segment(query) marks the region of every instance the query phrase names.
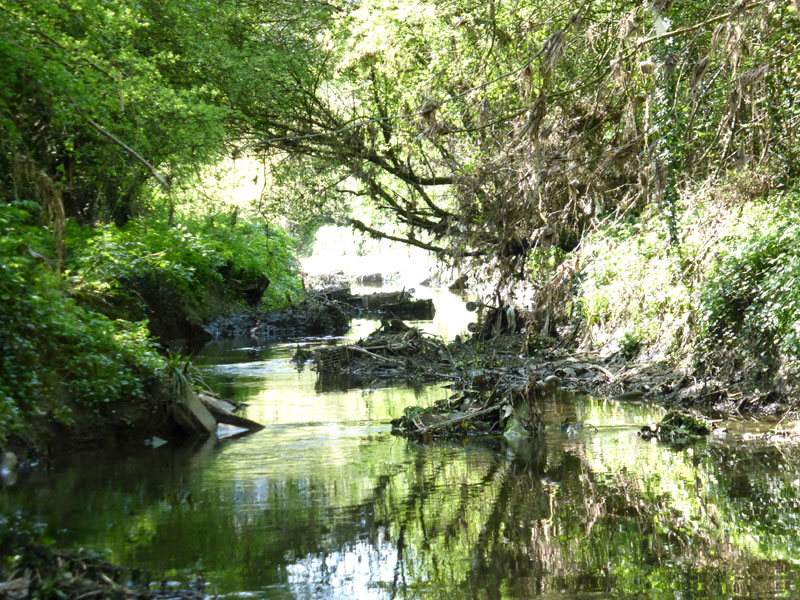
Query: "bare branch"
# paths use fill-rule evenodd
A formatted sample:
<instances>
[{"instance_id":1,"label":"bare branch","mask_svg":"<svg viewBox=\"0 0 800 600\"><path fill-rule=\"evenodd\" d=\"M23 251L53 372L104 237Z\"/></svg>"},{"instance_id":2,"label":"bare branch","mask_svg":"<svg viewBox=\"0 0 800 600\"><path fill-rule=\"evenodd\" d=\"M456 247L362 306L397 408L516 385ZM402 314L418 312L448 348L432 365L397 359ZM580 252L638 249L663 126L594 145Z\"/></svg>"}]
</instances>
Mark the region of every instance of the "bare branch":
<instances>
[{"instance_id":1,"label":"bare branch","mask_svg":"<svg viewBox=\"0 0 800 600\"><path fill-rule=\"evenodd\" d=\"M146 166L156 179L162 184L165 189L169 190L170 186L164 177L160 175L150 163L136 151L99 125L92 119L88 117L87 118L88 123L100 133L123 148Z\"/></svg>"}]
</instances>

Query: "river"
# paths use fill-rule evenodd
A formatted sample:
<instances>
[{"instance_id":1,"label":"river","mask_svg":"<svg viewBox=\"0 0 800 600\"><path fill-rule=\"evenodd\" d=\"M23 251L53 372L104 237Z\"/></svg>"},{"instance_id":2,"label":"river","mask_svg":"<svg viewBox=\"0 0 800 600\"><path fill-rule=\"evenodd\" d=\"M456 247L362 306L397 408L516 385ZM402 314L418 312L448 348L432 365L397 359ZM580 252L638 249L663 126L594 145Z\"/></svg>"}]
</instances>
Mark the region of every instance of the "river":
<instances>
[{"instance_id":1,"label":"river","mask_svg":"<svg viewBox=\"0 0 800 600\"><path fill-rule=\"evenodd\" d=\"M247 338L211 345L195 358L210 386L223 395L248 404L245 415L266 425L264 430L245 437L76 454L51 471L39 468L17 486L0 490L0 514L40 522L50 538L61 545L93 549L114 563L146 568L180 583L204 576L210 597L267 599L500 598L779 598L800 596L800 451L741 441L741 433L768 425L731 420L728 437L715 437L681 451L642 441L634 434L642 424L658 420L663 412L655 406L564 394L549 397L543 409L548 430L541 441L474 440L421 444L391 435L388 421L409 405L430 403L449 394L441 383L419 387L384 387L378 382L317 381L316 373L289 361L299 345L311 347L336 340L306 339L267 344ZM470 317L454 296L436 292L439 318L423 326L446 337L463 330ZM586 426L570 437L556 426L566 418ZM376 323L359 320L349 339L369 331Z\"/></svg>"}]
</instances>

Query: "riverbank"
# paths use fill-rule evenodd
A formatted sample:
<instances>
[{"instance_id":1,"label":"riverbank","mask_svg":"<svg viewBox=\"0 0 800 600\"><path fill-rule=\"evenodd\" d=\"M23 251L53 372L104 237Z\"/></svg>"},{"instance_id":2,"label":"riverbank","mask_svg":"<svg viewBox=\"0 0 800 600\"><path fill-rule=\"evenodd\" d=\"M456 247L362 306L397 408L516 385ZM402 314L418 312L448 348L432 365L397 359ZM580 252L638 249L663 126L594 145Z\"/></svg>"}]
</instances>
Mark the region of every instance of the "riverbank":
<instances>
[{"instance_id":1,"label":"riverbank","mask_svg":"<svg viewBox=\"0 0 800 600\"><path fill-rule=\"evenodd\" d=\"M399 433L420 437L436 436L457 437L480 435L537 435L541 433L541 413L545 394L561 391L618 401L643 403L683 413L701 414L714 421L736 416L797 418L795 407L785 398L771 394L735 394L722 380L688 375L667 360L629 361L619 352L604 355L598 352L581 351L574 346L551 338L538 338L526 332L515 333L513 313L488 310L482 320L472 326L473 336L458 336L449 344L434 336L428 336L398 320L386 322L367 336L350 343L320 348L314 353L314 366L321 379L342 374L363 381L418 383L447 381L453 392L449 398L425 409L415 407L392 422Z\"/></svg>"},{"instance_id":2,"label":"riverbank","mask_svg":"<svg viewBox=\"0 0 800 600\"><path fill-rule=\"evenodd\" d=\"M258 223L242 220L230 226L188 217L179 222L154 218L132 220L121 228L113 224L79 225L70 219L57 237L40 226L42 207L32 201L0 205L0 366L0 450L7 446L22 458L43 459L66 448L95 443L103 439L170 438L181 434L172 416L180 400L179 388L199 384L183 373L182 357L168 349L198 347L213 337L204 326L213 316L230 311L282 308L303 294L290 239L275 227L268 231Z\"/></svg>"},{"instance_id":3,"label":"riverbank","mask_svg":"<svg viewBox=\"0 0 800 600\"><path fill-rule=\"evenodd\" d=\"M159 584L148 571L117 566L102 559L99 554L86 551L64 551L55 549L35 540L29 525L21 526L0 517L3 530L0 534L0 589L0 597L10 600L22 600L26 598L57 598L71 600L94 598L103 598L119 600L202 600L207 597L206 584L201 578L190 587L176 586L164 580Z\"/></svg>"},{"instance_id":4,"label":"riverbank","mask_svg":"<svg viewBox=\"0 0 800 600\"><path fill-rule=\"evenodd\" d=\"M553 339L533 341L525 333L515 334L505 333L483 339L478 336L460 337L448 344L399 322L385 324L366 337L353 343L318 349L314 357L315 368L322 375L335 373L388 381L451 381L453 389L514 389L554 377L559 379L558 389L599 397L642 401L666 407L700 410L713 415L747 414L757 416L782 414L793 408L787 399L769 395L733 393L721 380L689 376L667 360L629 362L618 353L609 356L564 345Z\"/></svg>"},{"instance_id":5,"label":"riverbank","mask_svg":"<svg viewBox=\"0 0 800 600\"><path fill-rule=\"evenodd\" d=\"M794 400L799 392L800 348L797 335L799 319L797 243L798 193L795 189L767 191L760 173L751 173L752 180L735 174L718 182L687 186L681 197L681 210L670 234L661 211L651 207L633 219L617 219L585 238L572 284L573 290L558 317L571 326L570 341L576 349L646 370L651 365L664 365L684 375L689 393L710 409L721 406L730 410L766 414L796 409Z\"/></svg>"}]
</instances>

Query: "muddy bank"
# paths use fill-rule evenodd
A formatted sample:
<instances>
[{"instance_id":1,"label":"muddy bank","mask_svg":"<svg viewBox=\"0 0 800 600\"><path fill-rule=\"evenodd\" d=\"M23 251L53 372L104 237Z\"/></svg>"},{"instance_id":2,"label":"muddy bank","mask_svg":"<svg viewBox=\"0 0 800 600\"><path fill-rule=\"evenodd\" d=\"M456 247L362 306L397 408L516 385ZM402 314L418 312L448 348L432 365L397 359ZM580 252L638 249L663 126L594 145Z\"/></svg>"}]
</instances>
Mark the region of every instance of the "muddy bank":
<instances>
[{"instance_id":1,"label":"muddy bank","mask_svg":"<svg viewBox=\"0 0 800 600\"><path fill-rule=\"evenodd\" d=\"M247 335L259 338L275 338L314 335L340 335L348 331L351 318L368 315L379 317L410 319L432 319L435 312L432 299L413 299L413 290L362 295L351 294L349 287L336 287L311 293L307 299L284 310L276 311L244 311L216 318L205 328L212 337L231 337Z\"/></svg>"},{"instance_id":2,"label":"muddy bank","mask_svg":"<svg viewBox=\"0 0 800 600\"><path fill-rule=\"evenodd\" d=\"M126 400L93 407L87 407L75 402L69 402L69 421L57 418L50 411L28 417L24 430L8 432L5 448L15 453L23 465L39 463L46 464L77 449L109 444L122 446L132 443L142 444L145 439L155 437L171 440L184 436L170 416L174 396L164 381L154 379L146 384L144 397L132 397Z\"/></svg>"},{"instance_id":3,"label":"muddy bank","mask_svg":"<svg viewBox=\"0 0 800 600\"><path fill-rule=\"evenodd\" d=\"M70 423L66 423L47 413L30 418L25 432L9 432L5 446L0 443L0 452L11 451L19 461L18 474L23 475L34 464L50 465L69 455L71 451L95 447L105 448L139 446L158 446L217 436L217 424L227 425L233 428L229 434L238 436L262 429L262 425L235 414L243 407L207 391L196 391L192 372L184 372L178 386L174 373L150 382L144 397L97 407L90 409L78 404L71 405ZM15 485L16 477L11 482L0 476L0 489L5 485Z\"/></svg>"}]
</instances>

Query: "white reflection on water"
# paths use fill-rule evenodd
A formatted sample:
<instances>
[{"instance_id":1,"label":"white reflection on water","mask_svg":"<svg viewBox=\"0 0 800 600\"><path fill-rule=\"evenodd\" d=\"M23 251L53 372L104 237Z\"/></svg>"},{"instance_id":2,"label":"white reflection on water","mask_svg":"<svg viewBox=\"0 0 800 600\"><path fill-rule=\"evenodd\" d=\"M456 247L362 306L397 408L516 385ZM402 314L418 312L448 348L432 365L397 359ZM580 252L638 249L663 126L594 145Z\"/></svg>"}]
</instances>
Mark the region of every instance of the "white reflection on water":
<instances>
[{"instance_id":1,"label":"white reflection on water","mask_svg":"<svg viewBox=\"0 0 800 600\"><path fill-rule=\"evenodd\" d=\"M287 587L297 598L341 598L345 599L364 598L391 598L397 596L392 591L393 582L397 586L396 582L398 564L396 546L385 539L381 539L374 543L359 541L346 545L338 552L325 555L309 555L286 567L287 576Z\"/></svg>"},{"instance_id":2,"label":"white reflection on water","mask_svg":"<svg viewBox=\"0 0 800 600\"><path fill-rule=\"evenodd\" d=\"M226 375L238 377L252 377L260 379L264 379L265 375L276 374L286 369L286 365L279 364L281 361L258 361L217 365L212 369L205 368L205 371L221 375Z\"/></svg>"}]
</instances>

